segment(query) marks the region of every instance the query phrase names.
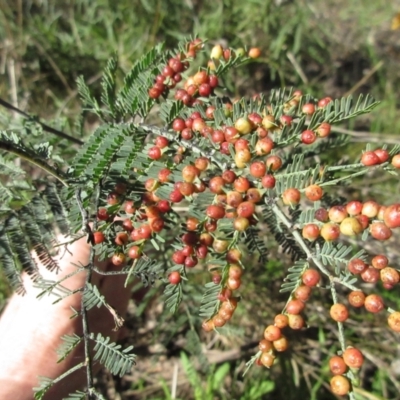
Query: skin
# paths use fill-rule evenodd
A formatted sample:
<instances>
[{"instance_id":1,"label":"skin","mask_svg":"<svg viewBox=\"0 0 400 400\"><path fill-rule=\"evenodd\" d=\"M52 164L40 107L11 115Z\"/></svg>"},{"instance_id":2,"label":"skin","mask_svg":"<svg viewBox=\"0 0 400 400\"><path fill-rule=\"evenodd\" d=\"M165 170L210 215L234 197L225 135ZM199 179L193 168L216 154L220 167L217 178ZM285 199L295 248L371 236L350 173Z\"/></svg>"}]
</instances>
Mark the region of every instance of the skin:
<instances>
[{"instance_id":1,"label":"skin","mask_svg":"<svg viewBox=\"0 0 400 400\"><path fill-rule=\"evenodd\" d=\"M13 294L0 318L0 399L27 400L33 399L32 387L38 387L38 376L55 378L80 362L84 359L83 345L79 345L64 361L57 363L56 350L62 342L62 335L82 334L81 317L70 319L73 313L72 309L81 310L81 293L69 296L54 305L56 297L50 294L38 300L37 295L42 291L34 287L30 278L25 274L23 280L27 292L24 296ZM59 263L60 269L59 273L49 271L37 260L40 272L45 279L57 280L76 270L77 265L87 265L89 260L89 248L85 237L68 246L68 251L64 251L65 247L61 247L60 254L55 258ZM124 289L125 275L104 276L93 272L92 283L97 285L109 304L124 317L131 294L130 288ZM95 308L89 310L89 328L93 333L101 332L105 337L109 336L112 341L117 341L121 331L112 331L115 326L113 317L105 307ZM84 389L86 376L84 367L53 386L43 398L47 400L55 400L64 398L78 389ZM64 281L63 285L69 289L81 288L85 283L86 271L82 271ZM100 270L109 271L118 269L109 262L96 263ZM95 362L94 374L100 367L99 363Z\"/></svg>"}]
</instances>

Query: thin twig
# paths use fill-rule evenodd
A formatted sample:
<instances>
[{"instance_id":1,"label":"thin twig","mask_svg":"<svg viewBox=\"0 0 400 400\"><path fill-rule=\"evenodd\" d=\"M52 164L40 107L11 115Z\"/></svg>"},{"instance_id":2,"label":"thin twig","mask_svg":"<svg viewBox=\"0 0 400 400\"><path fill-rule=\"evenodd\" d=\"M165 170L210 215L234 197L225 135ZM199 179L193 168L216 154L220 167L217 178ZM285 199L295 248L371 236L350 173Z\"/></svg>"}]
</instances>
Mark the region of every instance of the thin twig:
<instances>
[{"instance_id":1,"label":"thin twig","mask_svg":"<svg viewBox=\"0 0 400 400\"><path fill-rule=\"evenodd\" d=\"M175 362L173 371L173 375L171 383L171 399L176 399L177 388L178 382L178 374L179 366L178 362Z\"/></svg>"},{"instance_id":2,"label":"thin twig","mask_svg":"<svg viewBox=\"0 0 400 400\"><path fill-rule=\"evenodd\" d=\"M339 278L333 276L325 267L316 256L309 248L298 230L294 229L291 222L275 203L269 204L269 206L278 218L287 228L291 230L293 237L305 253L308 260L312 260L315 265L329 278L331 282L338 283L352 290L358 290L356 287L346 282L342 282Z\"/></svg>"},{"instance_id":3,"label":"thin twig","mask_svg":"<svg viewBox=\"0 0 400 400\"><path fill-rule=\"evenodd\" d=\"M60 381L74 372L78 370L84 366L84 362L81 362L70 369L61 375L56 378L52 381L52 385L53 385Z\"/></svg>"},{"instance_id":4,"label":"thin twig","mask_svg":"<svg viewBox=\"0 0 400 400\"><path fill-rule=\"evenodd\" d=\"M90 329L88 319L87 311L85 305L85 294L89 287L88 285L91 281L92 273L92 267L94 266L95 254L92 245L90 248L90 255L86 278L85 282L85 286L83 292L81 302L81 312L83 332L83 337L85 360L86 371L87 389L88 399L93 400L97 397L94 390L93 379L92 360L90 352ZM78 204L82 204L82 200L80 197L80 190L77 190L76 195L76 199L78 200ZM82 216L83 231L87 222L84 211L83 211ZM96 209L98 204L99 198L99 194L96 198ZM96 229L96 219L94 225L94 229Z\"/></svg>"},{"instance_id":5,"label":"thin twig","mask_svg":"<svg viewBox=\"0 0 400 400\"><path fill-rule=\"evenodd\" d=\"M26 118L39 124L43 129L44 130L55 135L71 141L77 144L83 145L82 141L67 134L61 131L51 127L43 123L38 119L35 118L16 107L4 100L0 98L0 105L1 105L6 108L18 113Z\"/></svg>"},{"instance_id":6,"label":"thin twig","mask_svg":"<svg viewBox=\"0 0 400 400\"><path fill-rule=\"evenodd\" d=\"M337 322L338 330L339 341L341 346L341 350L344 352L346 348L345 341L344 331L343 324L342 322ZM337 294L335 286L335 284L332 280L331 283L330 287L332 296L333 304L337 304L338 303Z\"/></svg>"},{"instance_id":7,"label":"thin twig","mask_svg":"<svg viewBox=\"0 0 400 400\"><path fill-rule=\"evenodd\" d=\"M18 108L18 95L16 78L15 73L15 63L13 58L10 58L7 63L7 69L9 77L10 83L10 89L13 105Z\"/></svg>"},{"instance_id":8,"label":"thin twig","mask_svg":"<svg viewBox=\"0 0 400 400\"><path fill-rule=\"evenodd\" d=\"M58 180L66 187L70 186L69 185L61 174L53 168L41 160L36 158L34 158L24 151L20 149L15 148L12 144L2 141L0 141L0 148L16 155L44 170L46 172Z\"/></svg>"},{"instance_id":9,"label":"thin twig","mask_svg":"<svg viewBox=\"0 0 400 400\"><path fill-rule=\"evenodd\" d=\"M38 50L47 60L62 83L65 87L68 92L69 93L73 92L67 81L65 77L60 69L50 55L46 50L38 41L34 40L33 42L35 46L36 46Z\"/></svg>"},{"instance_id":10,"label":"thin twig","mask_svg":"<svg viewBox=\"0 0 400 400\"><path fill-rule=\"evenodd\" d=\"M75 195L78 206L80 210L81 215L82 219L81 231L84 233L89 235L89 240L90 238L92 243L92 233L91 229L89 225L89 215L85 208L84 209L83 203L81 199L81 189L79 186L76 190Z\"/></svg>"},{"instance_id":11,"label":"thin twig","mask_svg":"<svg viewBox=\"0 0 400 400\"><path fill-rule=\"evenodd\" d=\"M347 129L333 126L332 131L346 134L352 137L352 141L357 142L371 142L391 144L399 144L400 139L398 134L387 134L385 135L379 132L357 131Z\"/></svg>"},{"instance_id":12,"label":"thin twig","mask_svg":"<svg viewBox=\"0 0 400 400\"><path fill-rule=\"evenodd\" d=\"M384 62L381 60L360 80L348 91L344 94L345 97L350 95L352 94L363 85L383 66Z\"/></svg>"},{"instance_id":13,"label":"thin twig","mask_svg":"<svg viewBox=\"0 0 400 400\"><path fill-rule=\"evenodd\" d=\"M323 187L326 186L336 185L339 182L353 178L359 176L365 175L365 174L370 171L367 169L359 171L358 171L352 174L344 176L344 177L337 178L333 180L325 182L320 183L319 186Z\"/></svg>"},{"instance_id":14,"label":"thin twig","mask_svg":"<svg viewBox=\"0 0 400 400\"><path fill-rule=\"evenodd\" d=\"M295 70L298 74L302 80L304 84L308 84L310 82L299 64L295 58L294 54L290 51L289 51L286 53L287 57L292 64Z\"/></svg>"}]
</instances>

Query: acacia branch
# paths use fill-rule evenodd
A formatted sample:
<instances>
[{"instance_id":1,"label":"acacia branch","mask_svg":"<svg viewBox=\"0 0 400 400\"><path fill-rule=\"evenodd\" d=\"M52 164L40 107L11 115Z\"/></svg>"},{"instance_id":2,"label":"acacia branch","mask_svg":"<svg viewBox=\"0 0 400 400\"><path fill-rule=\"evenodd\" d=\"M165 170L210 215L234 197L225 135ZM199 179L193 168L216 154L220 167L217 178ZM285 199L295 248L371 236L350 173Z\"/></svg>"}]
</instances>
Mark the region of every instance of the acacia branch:
<instances>
[{"instance_id":1,"label":"acacia branch","mask_svg":"<svg viewBox=\"0 0 400 400\"><path fill-rule=\"evenodd\" d=\"M91 281L92 274L95 258L95 253L92 245L90 249L89 263L87 269L87 273L81 301L81 312L83 332L83 337L85 360L88 400L94 400L95 397L93 381L92 358L90 352L90 331L87 311L85 305L85 293L88 289L88 285ZM86 231L87 223L84 213L81 209L82 221L82 228L83 232L88 234L90 233ZM82 205L82 201L80 197L80 190L77 190L75 195L79 205ZM97 209L99 200L99 194L100 190L98 190L95 202L96 209ZM96 218L93 224L93 228L96 229L97 223Z\"/></svg>"}]
</instances>

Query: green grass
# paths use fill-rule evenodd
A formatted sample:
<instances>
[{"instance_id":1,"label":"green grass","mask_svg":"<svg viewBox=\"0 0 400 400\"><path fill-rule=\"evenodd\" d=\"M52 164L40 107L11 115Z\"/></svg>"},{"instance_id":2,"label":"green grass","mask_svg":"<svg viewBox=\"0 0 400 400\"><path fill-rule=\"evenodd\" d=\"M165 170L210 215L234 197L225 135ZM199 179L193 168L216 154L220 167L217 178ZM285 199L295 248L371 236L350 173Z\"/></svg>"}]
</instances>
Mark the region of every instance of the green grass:
<instances>
[{"instance_id":1,"label":"green grass","mask_svg":"<svg viewBox=\"0 0 400 400\"><path fill-rule=\"evenodd\" d=\"M79 106L76 97L75 79L81 74L97 89L99 84L99 73L110 55L117 54L121 71L126 73L135 58L159 41L165 41L168 48L187 35L197 34L214 42L228 43L234 47L259 45L264 51L259 63L239 72L229 86L234 93L248 93L283 85L290 85L309 90L317 96L325 94L343 94L351 90L366 73L383 59L384 65L358 91L367 90L384 101L382 109L374 114L373 130L377 132L396 132L398 116L396 86L400 77L390 73L390 62L379 52L376 43L377 32L386 30L395 12L394 6L389 6L383 1L371 2L360 7L358 1L284 2L280 7L273 1L254 0L246 2L227 0L195 2L167 1L120 1L116 3L105 1L74 0L65 4L50 0L33 3L24 3L22 10L18 8L18 2L2 0L3 7L0 13L0 36L3 46L5 80L0 86L2 93L9 93L9 97L46 117L61 116L74 117Z\"/></svg>"}]
</instances>

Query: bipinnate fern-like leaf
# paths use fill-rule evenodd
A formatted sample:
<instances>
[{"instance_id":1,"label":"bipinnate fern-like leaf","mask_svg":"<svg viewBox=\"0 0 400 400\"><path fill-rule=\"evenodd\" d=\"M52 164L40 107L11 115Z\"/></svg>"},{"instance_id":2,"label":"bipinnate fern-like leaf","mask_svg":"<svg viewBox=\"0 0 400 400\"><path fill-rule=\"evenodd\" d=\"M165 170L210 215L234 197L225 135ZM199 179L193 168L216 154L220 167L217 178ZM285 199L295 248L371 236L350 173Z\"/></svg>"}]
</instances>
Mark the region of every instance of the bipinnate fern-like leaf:
<instances>
[{"instance_id":1,"label":"bipinnate fern-like leaf","mask_svg":"<svg viewBox=\"0 0 400 400\"><path fill-rule=\"evenodd\" d=\"M148 96L148 88L153 84L154 80L165 60L166 54L163 50L163 45L161 44L156 46L146 54L136 61L131 69L125 77L123 87L117 90L116 74L118 66L115 56L109 60L103 74L101 85L102 87L101 100L105 107L101 108L96 99L92 96L88 87L85 83L83 78L79 77L77 81L78 91L84 103L88 110L96 114L104 120L110 120L121 121L127 117L134 117L138 115L145 119L155 101Z\"/></svg>"},{"instance_id":2,"label":"bipinnate fern-like leaf","mask_svg":"<svg viewBox=\"0 0 400 400\"><path fill-rule=\"evenodd\" d=\"M54 240L49 241L45 241L46 235L42 235L40 231L40 227L37 220L35 220L35 214L25 214L23 218L20 219L24 221L24 232L26 232L26 239L29 241L30 249L35 252L36 255L40 262L50 271L58 270L59 267L57 262L53 258L51 252L54 252L53 247L57 242ZM27 205L24 209L25 210L29 208ZM51 231L47 232L50 233Z\"/></svg>"},{"instance_id":3,"label":"bipinnate fern-like leaf","mask_svg":"<svg viewBox=\"0 0 400 400\"><path fill-rule=\"evenodd\" d=\"M222 289L221 285L218 285L213 282L208 282L205 286L205 290L203 294L199 311L199 315L204 318L208 319L212 317L218 310L219 303L218 296Z\"/></svg>"},{"instance_id":4,"label":"bipinnate fern-like leaf","mask_svg":"<svg viewBox=\"0 0 400 400\"><path fill-rule=\"evenodd\" d=\"M62 343L59 347L56 352L59 357L57 361L58 363L64 360L78 345L82 340L83 338L79 336L74 333L73 335L63 335L61 339L64 341Z\"/></svg>"},{"instance_id":5,"label":"bipinnate fern-like leaf","mask_svg":"<svg viewBox=\"0 0 400 400\"><path fill-rule=\"evenodd\" d=\"M86 310L90 310L91 308L96 307L100 308L102 306L106 307L110 312L114 319L115 325L115 330L118 330L123 324L124 320L114 308L110 305L106 301L104 296L100 293L98 287L89 283L87 283L83 292L83 298L84 306Z\"/></svg>"},{"instance_id":6,"label":"bipinnate fern-like leaf","mask_svg":"<svg viewBox=\"0 0 400 400\"><path fill-rule=\"evenodd\" d=\"M38 258L45 267L51 271L58 269L58 264L54 261L53 256L57 251L57 239L54 232L55 225L62 232L66 234L69 230L68 213L61 199L63 191L63 187L49 183L43 191L39 191L32 199L29 203L24 206L18 213L18 218L23 225L25 235L30 244L30 248L34 250Z\"/></svg>"},{"instance_id":7,"label":"bipinnate fern-like leaf","mask_svg":"<svg viewBox=\"0 0 400 400\"><path fill-rule=\"evenodd\" d=\"M44 395L47 393L50 388L58 382L62 380L67 378L70 375L76 371L80 369L85 366L84 362L82 362L67 370L66 372L54 379L53 379L46 377L40 377L39 382L39 386L33 389L34 393L34 399L37 400L42 400ZM78 390L75 394L80 393ZM74 397L77 398L81 398L79 397Z\"/></svg>"},{"instance_id":8,"label":"bipinnate fern-like leaf","mask_svg":"<svg viewBox=\"0 0 400 400\"><path fill-rule=\"evenodd\" d=\"M326 266L331 266L335 267L335 271L336 275L339 275L341 271L341 266L346 265L349 261L349 256L354 250L353 246L342 244L344 243L337 243L325 242L321 249L317 249L316 257ZM358 258L363 259L365 262L367 254L363 249L351 258Z\"/></svg>"},{"instance_id":9,"label":"bipinnate fern-like leaf","mask_svg":"<svg viewBox=\"0 0 400 400\"><path fill-rule=\"evenodd\" d=\"M109 370L112 374L121 376L121 377L130 371L135 363L136 356L130 352L134 346L130 346L125 349L121 350L121 345L111 342L109 337L104 337L99 333L95 337L93 333L89 336L95 343L94 353L95 351L94 359L97 360Z\"/></svg>"},{"instance_id":10,"label":"bipinnate fern-like leaf","mask_svg":"<svg viewBox=\"0 0 400 400\"><path fill-rule=\"evenodd\" d=\"M172 313L175 313L178 309L183 297L182 288L182 284L180 283L175 285L171 284L166 285L164 292L165 305L168 310Z\"/></svg>"},{"instance_id":11,"label":"bipinnate fern-like leaf","mask_svg":"<svg viewBox=\"0 0 400 400\"><path fill-rule=\"evenodd\" d=\"M217 68L215 69L215 73L218 77L222 75L233 68L238 67L248 61L250 59L244 54L237 54L234 49L230 49L232 53L233 57L229 58L228 60L220 59Z\"/></svg>"},{"instance_id":12,"label":"bipinnate fern-like leaf","mask_svg":"<svg viewBox=\"0 0 400 400\"><path fill-rule=\"evenodd\" d=\"M96 130L77 154L72 164L74 167L70 171L70 176L81 181L83 183L88 181L93 188L104 177L112 166L115 175L117 172L123 175L134 165L135 159L142 147L144 138L146 134L138 129L134 124L125 124L113 125L109 125L105 125ZM118 157L123 155L123 159L119 163L115 163Z\"/></svg>"},{"instance_id":13,"label":"bipinnate fern-like leaf","mask_svg":"<svg viewBox=\"0 0 400 400\"><path fill-rule=\"evenodd\" d=\"M37 297L39 299L47 295L51 295L55 297L54 303L56 303L62 299L71 295L75 292L67 288L62 285L62 281L57 280L45 279L43 277L39 277L35 283L35 287L39 288L41 291ZM81 271L77 268L75 273L79 273ZM71 273L67 276L72 277ZM80 288L76 289L80 291Z\"/></svg>"},{"instance_id":14,"label":"bipinnate fern-like leaf","mask_svg":"<svg viewBox=\"0 0 400 400\"><path fill-rule=\"evenodd\" d=\"M87 398L87 394L85 392L79 391L75 391L77 392L68 395L64 400L85 400Z\"/></svg>"},{"instance_id":15,"label":"bipinnate fern-like leaf","mask_svg":"<svg viewBox=\"0 0 400 400\"><path fill-rule=\"evenodd\" d=\"M22 294L26 293L21 277L19 268L14 258L9 236L6 231L4 225L0 230L0 264L2 265L3 271L12 289L17 293Z\"/></svg>"},{"instance_id":16,"label":"bipinnate fern-like leaf","mask_svg":"<svg viewBox=\"0 0 400 400\"><path fill-rule=\"evenodd\" d=\"M183 102L175 100L167 100L161 104L160 111L160 116L162 120L165 124L170 124L174 119L178 117L181 111L185 106L184 106Z\"/></svg>"},{"instance_id":17,"label":"bipinnate fern-like leaf","mask_svg":"<svg viewBox=\"0 0 400 400\"><path fill-rule=\"evenodd\" d=\"M267 247L261 234L261 230L256 226L252 226L247 229L245 241L250 254L259 254L259 263L266 263L268 260L268 254L269 252Z\"/></svg>"},{"instance_id":18,"label":"bipinnate fern-like leaf","mask_svg":"<svg viewBox=\"0 0 400 400\"><path fill-rule=\"evenodd\" d=\"M0 149L5 151L18 157L39 168L49 175L51 175L65 185L64 174L55 167L54 167L48 162L51 152L51 147L47 144L40 147L41 151L39 151L29 143L23 142L21 138L13 132L0 131ZM18 184L22 184L22 188L26 189L28 184L18 181ZM16 187L15 183L13 186Z\"/></svg>"},{"instance_id":19,"label":"bipinnate fern-like leaf","mask_svg":"<svg viewBox=\"0 0 400 400\"><path fill-rule=\"evenodd\" d=\"M6 184L0 181L0 213L4 214L6 213L12 209L9 203L11 202L15 202L19 200L22 200L20 196L19 191L14 191L12 187L11 188Z\"/></svg>"},{"instance_id":20,"label":"bipinnate fern-like leaf","mask_svg":"<svg viewBox=\"0 0 400 400\"><path fill-rule=\"evenodd\" d=\"M62 228L61 230L68 231L68 216L62 200L62 188L54 183L38 182L44 186L43 190L38 191L29 199L25 199L24 204L18 211L9 211L8 216L4 218L0 234L0 262L11 285L18 293L23 293L22 282L17 276L22 270L26 271L35 282L40 278L37 264L37 260L48 269L52 271L58 269L58 265L53 258L58 249L54 231L55 226Z\"/></svg>"},{"instance_id":21,"label":"bipinnate fern-like leaf","mask_svg":"<svg viewBox=\"0 0 400 400\"><path fill-rule=\"evenodd\" d=\"M134 116L137 112L143 116L146 109L151 105L147 92L147 88L154 77L157 70L157 66L161 64L165 56L163 50L163 44L159 44L152 49L138 60L134 64L130 71L126 75L123 86L118 93L116 101L119 113L123 116L128 115Z\"/></svg>"},{"instance_id":22,"label":"bipinnate fern-like leaf","mask_svg":"<svg viewBox=\"0 0 400 400\"><path fill-rule=\"evenodd\" d=\"M282 194L286 189L291 188L303 189L309 185L317 181L319 177L320 169L319 163L312 167L308 168L304 168L304 156L301 154L297 154L292 157L292 162L288 164L285 170L281 173L276 175L276 185L275 190L278 195Z\"/></svg>"},{"instance_id":23,"label":"bipinnate fern-like leaf","mask_svg":"<svg viewBox=\"0 0 400 400\"><path fill-rule=\"evenodd\" d=\"M108 113L110 118L117 119L118 117L116 109L116 74L118 66L116 57L111 57L108 61L106 66L103 72L103 75L101 83L102 89L101 99L103 103L107 108Z\"/></svg>"},{"instance_id":24,"label":"bipinnate fern-like leaf","mask_svg":"<svg viewBox=\"0 0 400 400\"><path fill-rule=\"evenodd\" d=\"M163 262L160 262L146 258L140 258L134 266L132 271L135 276L140 279L145 287L150 286L148 285L153 285L156 279L160 279L164 273L165 267Z\"/></svg>"},{"instance_id":25,"label":"bipinnate fern-like leaf","mask_svg":"<svg viewBox=\"0 0 400 400\"><path fill-rule=\"evenodd\" d=\"M69 234L71 229L68 218L68 213L66 201L64 192L64 188L54 183L49 182L46 186L43 192L43 197L47 204L50 211L54 218L54 222L59 231L64 235Z\"/></svg>"},{"instance_id":26,"label":"bipinnate fern-like leaf","mask_svg":"<svg viewBox=\"0 0 400 400\"><path fill-rule=\"evenodd\" d=\"M379 103L370 95L360 94L357 99L353 107L354 101L353 96L344 97L340 99L337 99L333 102L328 103L328 104L324 110L324 121L325 121L331 124L335 123L336 124L363 114L371 112ZM311 119L310 124L311 128L313 122Z\"/></svg>"},{"instance_id":27,"label":"bipinnate fern-like leaf","mask_svg":"<svg viewBox=\"0 0 400 400\"><path fill-rule=\"evenodd\" d=\"M96 157L101 146L109 135L110 125L104 124L97 129L87 140L85 143L77 153L74 159L71 164L70 174L76 177L82 176L90 164L93 163Z\"/></svg>"},{"instance_id":28,"label":"bipinnate fern-like leaf","mask_svg":"<svg viewBox=\"0 0 400 400\"><path fill-rule=\"evenodd\" d=\"M18 166L15 162L7 157L0 155L0 166L1 172L2 174L7 176L10 178L15 178L19 176L24 176L26 173L23 169Z\"/></svg>"},{"instance_id":29,"label":"bipinnate fern-like leaf","mask_svg":"<svg viewBox=\"0 0 400 400\"><path fill-rule=\"evenodd\" d=\"M90 283L87 283L84 291L83 298L84 305L86 310L89 310L95 307L100 308L101 306L105 306L108 304L107 303L104 296L100 293L98 287Z\"/></svg>"},{"instance_id":30,"label":"bipinnate fern-like leaf","mask_svg":"<svg viewBox=\"0 0 400 400\"><path fill-rule=\"evenodd\" d=\"M301 226L305 224L312 223L314 223L315 219L315 213L321 206L321 202L319 201L315 201L312 208L304 208L296 219L295 222Z\"/></svg>"},{"instance_id":31,"label":"bipinnate fern-like leaf","mask_svg":"<svg viewBox=\"0 0 400 400\"><path fill-rule=\"evenodd\" d=\"M77 85L77 89L84 106L86 108L91 112L97 115L101 118L103 118L103 113L100 106L95 98L91 95L89 87L86 84L84 80L83 76L79 76L76 81Z\"/></svg>"},{"instance_id":32,"label":"bipinnate fern-like leaf","mask_svg":"<svg viewBox=\"0 0 400 400\"><path fill-rule=\"evenodd\" d=\"M285 278L281 286L280 292L291 292L296 289L296 287L300 284L302 275L309 265L307 260L302 259L296 261L293 266L288 269L288 274Z\"/></svg>"},{"instance_id":33,"label":"bipinnate fern-like leaf","mask_svg":"<svg viewBox=\"0 0 400 400\"><path fill-rule=\"evenodd\" d=\"M15 259L15 262L25 271L30 275L33 280L36 280L39 274L37 265L31 254L29 247L29 243L26 239L26 235L21 226L20 220L16 214L11 214L9 218L5 222L5 233L8 237L11 249Z\"/></svg>"},{"instance_id":34,"label":"bipinnate fern-like leaf","mask_svg":"<svg viewBox=\"0 0 400 400\"><path fill-rule=\"evenodd\" d=\"M290 254L293 261L299 260L304 257L304 251L300 248L288 229L287 227L280 223L271 209L268 205L263 207L262 212L263 221L267 224L268 228L273 235L278 244L279 244L284 252Z\"/></svg>"},{"instance_id":35,"label":"bipinnate fern-like leaf","mask_svg":"<svg viewBox=\"0 0 400 400\"><path fill-rule=\"evenodd\" d=\"M21 220L24 220L25 212L32 218L26 218L32 228L35 223L36 225L36 230L38 235L36 240L32 239L32 244L35 246L40 243L45 244L49 248L57 244L57 240L54 231L54 227L55 219L51 209L44 194L44 191L39 191L32 199L19 213ZM63 211L59 208L56 210L59 214ZM67 218L62 222L67 223ZM62 207L62 205L58 203L58 207Z\"/></svg>"},{"instance_id":36,"label":"bipinnate fern-like leaf","mask_svg":"<svg viewBox=\"0 0 400 400\"><path fill-rule=\"evenodd\" d=\"M326 122L330 124L337 124L346 120L348 120L360 115L371 112L379 103L370 95L360 94L354 104L354 100L353 96L343 97L339 99L336 99L330 102L323 108L317 108L308 124L309 129L315 130L322 122ZM302 96L294 113L296 115L302 115L302 107L312 99L308 94L307 96Z\"/></svg>"},{"instance_id":37,"label":"bipinnate fern-like leaf","mask_svg":"<svg viewBox=\"0 0 400 400\"><path fill-rule=\"evenodd\" d=\"M125 130L126 135L115 156L115 160L112 164L110 170L110 175L116 177L124 177L130 175L134 166L138 159L143 157L143 142L147 134L139 129L141 128L136 126L130 130ZM147 157L141 164L142 168L148 165L149 161Z\"/></svg>"},{"instance_id":38,"label":"bipinnate fern-like leaf","mask_svg":"<svg viewBox=\"0 0 400 400\"><path fill-rule=\"evenodd\" d=\"M41 377L39 382L39 386L34 388L34 399L37 400L42 400L43 397L46 393L51 387L54 383L54 380L49 378L43 377Z\"/></svg>"}]
</instances>

